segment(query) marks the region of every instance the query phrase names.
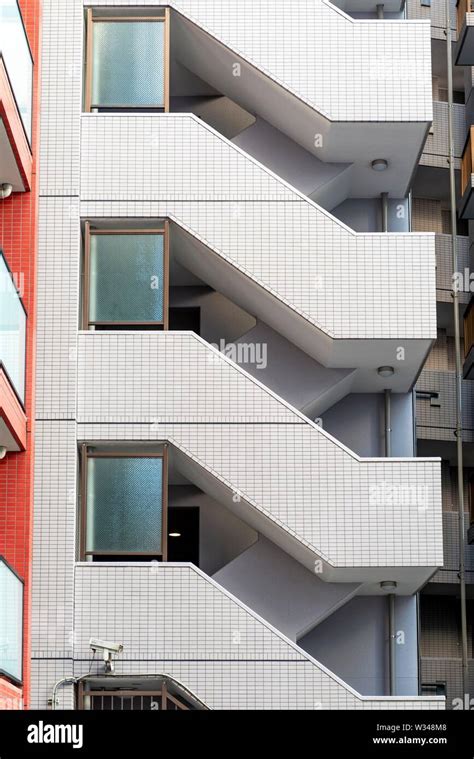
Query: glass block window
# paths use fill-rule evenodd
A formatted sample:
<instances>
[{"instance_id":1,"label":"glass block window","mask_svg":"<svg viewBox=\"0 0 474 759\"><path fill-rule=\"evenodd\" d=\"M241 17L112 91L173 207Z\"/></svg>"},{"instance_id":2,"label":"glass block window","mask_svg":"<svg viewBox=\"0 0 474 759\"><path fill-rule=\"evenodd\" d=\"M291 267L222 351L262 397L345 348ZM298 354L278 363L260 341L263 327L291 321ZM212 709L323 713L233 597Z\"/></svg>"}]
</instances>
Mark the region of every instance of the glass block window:
<instances>
[{"instance_id":1,"label":"glass block window","mask_svg":"<svg viewBox=\"0 0 474 759\"><path fill-rule=\"evenodd\" d=\"M163 457L128 457L88 456L87 462L86 527L86 553L102 552L119 553L125 552L162 554L163 492Z\"/></svg>"},{"instance_id":2,"label":"glass block window","mask_svg":"<svg viewBox=\"0 0 474 759\"><path fill-rule=\"evenodd\" d=\"M165 24L162 20L148 21L95 21L93 25L91 107L116 108L138 107L149 108L165 108Z\"/></svg>"},{"instance_id":3,"label":"glass block window","mask_svg":"<svg viewBox=\"0 0 474 759\"><path fill-rule=\"evenodd\" d=\"M0 672L4 673L18 681L22 680L23 630L23 583L5 561L0 556Z\"/></svg>"},{"instance_id":4,"label":"glass block window","mask_svg":"<svg viewBox=\"0 0 474 759\"><path fill-rule=\"evenodd\" d=\"M164 282L165 266L163 234L91 234L90 239L89 286L89 323L142 323L155 322L160 324L164 322Z\"/></svg>"}]
</instances>

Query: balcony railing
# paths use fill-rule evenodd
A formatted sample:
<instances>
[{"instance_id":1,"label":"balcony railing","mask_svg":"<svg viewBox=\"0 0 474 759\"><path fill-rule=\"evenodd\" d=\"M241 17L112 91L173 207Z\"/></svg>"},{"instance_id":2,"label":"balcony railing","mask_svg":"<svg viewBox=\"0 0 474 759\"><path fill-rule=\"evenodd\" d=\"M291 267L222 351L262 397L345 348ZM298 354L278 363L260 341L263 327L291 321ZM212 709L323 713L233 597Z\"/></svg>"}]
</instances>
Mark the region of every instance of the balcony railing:
<instances>
[{"instance_id":1,"label":"balcony railing","mask_svg":"<svg viewBox=\"0 0 474 759\"><path fill-rule=\"evenodd\" d=\"M452 239L450 234L444 234L436 233L435 238L436 266L436 279L437 301L451 303L454 284L452 268ZM469 268L470 256L470 242L468 236L456 235L456 241L458 260L458 271L463 272ZM458 294L460 302L467 304L469 302L470 294L466 289L458 288Z\"/></svg>"},{"instance_id":2,"label":"balcony railing","mask_svg":"<svg viewBox=\"0 0 474 759\"><path fill-rule=\"evenodd\" d=\"M433 103L433 124L422 154L422 163L429 165L437 165L444 168L449 152L446 136L448 124L448 102L435 100ZM456 168L459 168L459 160L463 152L466 134L466 125L465 108L464 104L453 103L453 143L455 163Z\"/></svg>"},{"instance_id":3,"label":"balcony railing","mask_svg":"<svg viewBox=\"0 0 474 759\"><path fill-rule=\"evenodd\" d=\"M20 683L22 679L23 630L23 582L5 560L0 555L0 607L1 611L0 618L0 673L9 677Z\"/></svg>"},{"instance_id":4,"label":"balcony railing","mask_svg":"<svg viewBox=\"0 0 474 759\"><path fill-rule=\"evenodd\" d=\"M0 56L3 60L26 134L31 144L32 108L33 64L31 52L17 0L0 0Z\"/></svg>"},{"instance_id":5,"label":"balcony railing","mask_svg":"<svg viewBox=\"0 0 474 759\"><path fill-rule=\"evenodd\" d=\"M11 274L1 251L0 252L0 365L5 371L12 386L22 403L24 402L25 388L26 329L26 313Z\"/></svg>"}]
</instances>

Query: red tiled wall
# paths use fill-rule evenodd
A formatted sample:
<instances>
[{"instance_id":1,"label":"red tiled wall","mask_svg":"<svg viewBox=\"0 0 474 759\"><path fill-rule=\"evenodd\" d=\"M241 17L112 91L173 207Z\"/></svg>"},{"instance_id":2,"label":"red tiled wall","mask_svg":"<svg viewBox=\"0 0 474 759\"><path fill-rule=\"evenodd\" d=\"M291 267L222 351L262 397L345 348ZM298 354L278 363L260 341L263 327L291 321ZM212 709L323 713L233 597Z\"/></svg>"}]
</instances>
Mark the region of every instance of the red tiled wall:
<instances>
[{"instance_id":1,"label":"red tiled wall","mask_svg":"<svg viewBox=\"0 0 474 759\"><path fill-rule=\"evenodd\" d=\"M27 450L23 453L9 454L0 463L0 552L25 581L24 640L24 679L23 696L25 709L29 704L30 655L31 563L32 550L33 466L34 449L33 440L34 403L35 325L36 254L37 236L37 196L38 99L40 28L40 0L19 0L34 60L33 117L32 143L33 157L33 179L31 192L14 194L4 201L0 201L0 243L12 272L21 274L22 298L28 314L27 328L26 377ZM0 696L5 686L2 680L0 684Z\"/></svg>"},{"instance_id":2,"label":"red tiled wall","mask_svg":"<svg viewBox=\"0 0 474 759\"><path fill-rule=\"evenodd\" d=\"M21 689L15 686L3 678L0 678L0 710L14 710L22 708L22 693Z\"/></svg>"}]
</instances>

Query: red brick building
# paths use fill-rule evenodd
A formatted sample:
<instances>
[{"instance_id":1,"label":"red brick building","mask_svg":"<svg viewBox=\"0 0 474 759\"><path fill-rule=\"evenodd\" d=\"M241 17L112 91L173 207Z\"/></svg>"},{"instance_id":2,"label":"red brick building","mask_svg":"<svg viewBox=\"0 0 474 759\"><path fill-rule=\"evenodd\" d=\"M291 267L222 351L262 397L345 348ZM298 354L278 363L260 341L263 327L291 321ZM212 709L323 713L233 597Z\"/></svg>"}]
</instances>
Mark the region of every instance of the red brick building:
<instances>
[{"instance_id":1,"label":"red brick building","mask_svg":"<svg viewBox=\"0 0 474 759\"><path fill-rule=\"evenodd\" d=\"M30 607L34 447L33 443L35 338L35 296L37 229L37 197L38 87L40 35L40 0L0 0L0 457L0 604L7 612L0 621L0 708L29 708L30 652Z\"/></svg>"}]
</instances>

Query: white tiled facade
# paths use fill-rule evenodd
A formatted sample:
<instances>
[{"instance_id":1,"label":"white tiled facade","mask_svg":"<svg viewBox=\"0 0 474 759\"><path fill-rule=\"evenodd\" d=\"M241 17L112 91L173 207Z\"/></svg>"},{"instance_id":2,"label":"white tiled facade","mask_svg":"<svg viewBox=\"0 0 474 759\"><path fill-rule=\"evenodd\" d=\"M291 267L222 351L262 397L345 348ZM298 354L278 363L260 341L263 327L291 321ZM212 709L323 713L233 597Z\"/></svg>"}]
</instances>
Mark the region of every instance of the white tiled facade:
<instances>
[{"instance_id":1,"label":"white tiled facade","mask_svg":"<svg viewBox=\"0 0 474 759\"><path fill-rule=\"evenodd\" d=\"M413 380L436 336L435 238L433 233L355 232L191 113L83 113L84 6L81 0L44 0L36 399L35 538L33 592L33 704L45 708L57 680L101 672L90 660L89 637L121 641L125 652L116 659L116 674L145 676L167 674L178 679L211 709L443 709L444 699L422 697L407 691L389 697L387 689L361 694L308 650L292 641L194 564L125 562L87 563L80 561L80 501L79 448L82 443L107 446L166 444L194 483L227 513L237 493L236 516L257 534L267 538L311 572L320 560L325 584L361 583L360 594L386 601L379 583L396 580L401 601L413 594L443 562L440 462L431 458L412 458L403 428L404 453L383 459L377 447L373 455L360 455L265 384L191 332L81 330L82 250L81 225L88 220L109 224L166 219L197 245L194 256L210 250L218 266L228 266L226 297L241 306L301 349L314 343L312 356L323 373L333 366L364 371L373 383L379 366L400 347L411 355ZM245 0L235 5L185 0L167 5L308 106L333 129L345 122L423 123L431 120L429 26L424 22L355 20L325 0L286 2ZM98 0L94 8L160 6L148 0ZM76 708L74 687L67 683L58 693L58 706ZM416 660L416 633L407 647ZM379 349L385 358L374 364ZM204 263L195 266L203 277Z\"/></svg>"}]
</instances>

